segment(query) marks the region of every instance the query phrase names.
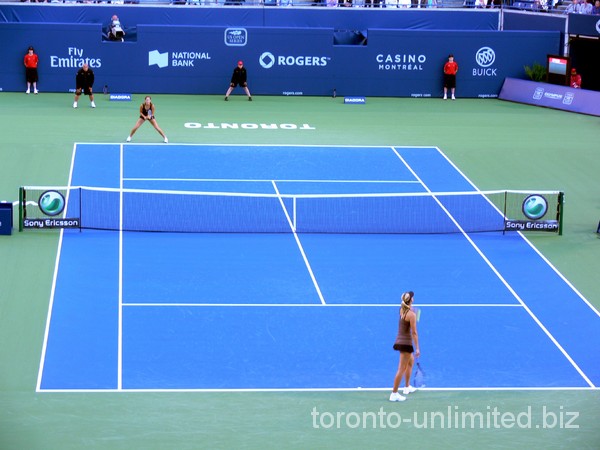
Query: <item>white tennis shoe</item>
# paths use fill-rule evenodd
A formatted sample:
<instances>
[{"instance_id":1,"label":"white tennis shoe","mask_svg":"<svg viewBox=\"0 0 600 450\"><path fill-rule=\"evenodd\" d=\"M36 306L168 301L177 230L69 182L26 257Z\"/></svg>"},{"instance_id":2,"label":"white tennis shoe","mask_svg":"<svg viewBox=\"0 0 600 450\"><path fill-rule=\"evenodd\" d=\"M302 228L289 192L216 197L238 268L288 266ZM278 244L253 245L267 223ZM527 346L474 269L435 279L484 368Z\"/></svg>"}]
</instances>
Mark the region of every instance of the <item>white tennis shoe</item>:
<instances>
[{"instance_id":1,"label":"white tennis shoe","mask_svg":"<svg viewBox=\"0 0 600 450\"><path fill-rule=\"evenodd\" d=\"M130 142L131 140L131 136L128 136L126 140L126 142Z\"/></svg>"},{"instance_id":2,"label":"white tennis shoe","mask_svg":"<svg viewBox=\"0 0 600 450\"><path fill-rule=\"evenodd\" d=\"M406 400L406 397L402 396L399 392L392 392L389 399L390 402L401 402Z\"/></svg>"},{"instance_id":3,"label":"white tennis shoe","mask_svg":"<svg viewBox=\"0 0 600 450\"><path fill-rule=\"evenodd\" d=\"M164 138L164 143L168 143L169 142L167 137Z\"/></svg>"},{"instance_id":4,"label":"white tennis shoe","mask_svg":"<svg viewBox=\"0 0 600 450\"><path fill-rule=\"evenodd\" d=\"M413 393L417 391L417 388L414 387L409 385L410 386L406 386L403 390L403 394L406 395Z\"/></svg>"}]
</instances>

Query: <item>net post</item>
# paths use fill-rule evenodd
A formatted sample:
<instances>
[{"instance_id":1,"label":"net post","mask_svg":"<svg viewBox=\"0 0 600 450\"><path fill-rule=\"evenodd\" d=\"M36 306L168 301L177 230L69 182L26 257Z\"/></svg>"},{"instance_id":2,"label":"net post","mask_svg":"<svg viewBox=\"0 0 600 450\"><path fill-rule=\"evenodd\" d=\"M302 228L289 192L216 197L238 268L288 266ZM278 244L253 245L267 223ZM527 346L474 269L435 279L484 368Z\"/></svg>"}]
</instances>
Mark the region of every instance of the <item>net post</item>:
<instances>
[{"instance_id":1,"label":"net post","mask_svg":"<svg viewBox=\"0 0 600 450\"><path fill-rule=\"evenodd\" d=\"M23 232L23 226L25 210L25 188L20 186L19 191L19 203L18 207L19 225L19 232Z\"/></svg>"},{"instance_id":2,"label":"net post","mask_svg":"<svg viewBox=\"0 0 600 450\"><path fill-rule=\"evenodd\" d=\"M295 195L293 198L293 231L296 232L297 230L297 222L296 224L297 216L297 198Z\"/></svg>"},{"instance_id":3,"label":"net post","mask_svg":"<svg viewBox=\"0 0 600 450\"><path fill-rule=\"evenodd\" d=\"M503 235L507 234L506 233L506 228L507 210L507 203L508 191L504 191L504 208L503 212L504 220Z\"/></svg>"},{"instance_id":4,"label":"net post","mask_svg":"<svg viewBox=\"0 0 600 450\"><path fill-rule=\"evenodd\" d=\"M81 185L79 188L79 228L80 234L82 231L82 225L83 221L82 214L83 210L82 209L82 197L83 193Z\"/></svg>"},{"instance_id":5,"label":"net post","mask_svg":"<svg viewBox=\"0 0 600 450\"><path fill-rule=\"evenodd\" d=\"M562 237L563 231L563 227L564 205L564 192L559 192L558 196L557 211L557 219L559 223L558 235Z\"/></svg>"}]
</instances>

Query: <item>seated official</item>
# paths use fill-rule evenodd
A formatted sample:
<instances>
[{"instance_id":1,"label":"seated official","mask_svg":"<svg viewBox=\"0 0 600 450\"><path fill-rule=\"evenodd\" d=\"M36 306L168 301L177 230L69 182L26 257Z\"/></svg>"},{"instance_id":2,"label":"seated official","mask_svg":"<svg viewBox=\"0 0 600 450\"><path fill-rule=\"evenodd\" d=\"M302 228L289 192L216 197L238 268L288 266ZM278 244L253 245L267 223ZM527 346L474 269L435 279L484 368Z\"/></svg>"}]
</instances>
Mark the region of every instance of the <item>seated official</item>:
<instances>
[{"instance_id":1,"label":"seated official","mask_svg":"<svg viewBox=\"0 0 600 450\"><path fill-rule=\"evenodd\" d=\"M109 41L119 41L123 42L124 40L125 33L123 29L119 19L117 15L113 15L109 24L107 33Z\"/></svg>"}]
</instances>

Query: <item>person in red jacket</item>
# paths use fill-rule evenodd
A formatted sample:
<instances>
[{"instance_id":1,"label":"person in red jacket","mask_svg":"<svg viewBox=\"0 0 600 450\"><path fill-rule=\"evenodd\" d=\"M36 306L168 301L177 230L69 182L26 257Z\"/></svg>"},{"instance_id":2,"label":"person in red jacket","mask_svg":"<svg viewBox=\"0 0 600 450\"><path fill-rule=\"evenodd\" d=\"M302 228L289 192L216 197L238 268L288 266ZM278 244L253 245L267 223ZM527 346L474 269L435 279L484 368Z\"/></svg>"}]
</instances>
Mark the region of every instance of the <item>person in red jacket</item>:
<instances>
[{"instance_id":1,"label":"person in red jacket","mask_svg":"<svg viewBox=\"0 0 600 450\"><path fill-rule=\"evenodd\" d=\"M26 77L27 87L26 94L30 94L31 90L31 86L33 83L34 94L38 94L37 85L38 79L38 75L37 68L39 60L38 55L34 53L34 48L30 46L27 53L24 57L24 63L26 70Z\"/></svg>"},{"instance_id":2,"label":"person in red jacket","mask_svg":"<svg viewBox=\"0 0 600 450\"><path fill-rule=\"evenodd\" d=\"M571 72L570 85L572 88L576 88L577 89L581 88L582 80L581 75L577 73L576 69L572 68Z\"/></svg>"},{"instance_id":3,"label":"person in red jacket","mask_svg":"<svg viewBox=\"0 0 600 450\"><path fill-rule=\"evenodd\" d=\"M448 60L444 65L443 69L444 75L444 95L443 99L446 100L447 98L447 92L449 88L451 91L451 96L452 100L455 100L456 74L458 71L458 64L454 60L453 54L449 54Z\"/></svg>"}]
</instances>

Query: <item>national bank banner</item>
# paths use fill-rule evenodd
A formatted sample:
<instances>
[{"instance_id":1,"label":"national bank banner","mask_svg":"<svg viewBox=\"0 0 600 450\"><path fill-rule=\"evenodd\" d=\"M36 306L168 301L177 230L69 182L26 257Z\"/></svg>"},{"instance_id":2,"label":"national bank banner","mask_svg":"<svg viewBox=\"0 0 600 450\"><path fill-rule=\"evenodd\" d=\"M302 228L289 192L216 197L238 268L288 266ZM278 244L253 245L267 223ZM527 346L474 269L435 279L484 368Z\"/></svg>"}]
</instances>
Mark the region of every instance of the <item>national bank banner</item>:
<instances>
[{"instance_id":1,"label":"national bank banner","mask_svg":"<svg viewBox=\"0 0 600 450\"><path fill-rule=\"evenodd\" d=\"M38 87L41 92L72 92L75 87L75 73L84 62L90 65L96 76L94 91L101 94L105 85L110 93L224 94L237 61L242 59L248 71L248 83L254 95L332 95L334 88L338 96L368 96L437 97L442 93L442 67L449 53L453 53L460 67L457 77L457 96L462 97L497 97L505 77L524 77L524 66L545 60L547 54L556 54L559 49L559 32L507 32L479 31L469 32L369 30L367 46L337 46L333 44L333 29L212 27L139 25L136 42L103 42L101 25L25 24L0 24L0 42L8 44L0 46L0 91L20 91L25 89L23 58L29 45L33 45L40 58Z\"/></svg>"}]
</instances>

